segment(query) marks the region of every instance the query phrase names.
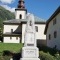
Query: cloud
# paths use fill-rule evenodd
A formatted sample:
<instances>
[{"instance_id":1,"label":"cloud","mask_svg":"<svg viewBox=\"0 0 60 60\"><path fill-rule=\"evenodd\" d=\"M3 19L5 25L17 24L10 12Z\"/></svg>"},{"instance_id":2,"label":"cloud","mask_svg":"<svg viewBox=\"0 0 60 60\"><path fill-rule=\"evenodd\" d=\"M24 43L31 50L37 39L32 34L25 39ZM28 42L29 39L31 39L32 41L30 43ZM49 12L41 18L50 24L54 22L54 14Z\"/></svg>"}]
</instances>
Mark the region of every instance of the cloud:
<instances>
[{"instance_id":1,"label":"cloud","mask_svg":"<svg viewBox=\"0 0 60 60\"><path fill-rule=\"evenodd\" d=\"M14 0L0 0L0 2L8 4L10 4L14 2Z\"/></svg>"},{"instance_id":2,"label":"cloud","mask_svg":"<svg viewBox=\"0 0 60 60\"><path fill-rule=\"evenodd\" d=\"M6 9L12 12L13 12L15 11L15 7L13 7L13 8L8 5L9 4L13 3L15 0L0 0L0 5Z\"/></svg>"},{"instance_id":3,"label":"cloud","mask_svg":"<svg viewBox=\"0 0 60 60\"><path fill-rule=\"evenodd\" d=\"M13 7L13 8L7 5L0 5L3 7L8 10L12 12L15 12L15 7Z\"/></svg>"}]
</instances>

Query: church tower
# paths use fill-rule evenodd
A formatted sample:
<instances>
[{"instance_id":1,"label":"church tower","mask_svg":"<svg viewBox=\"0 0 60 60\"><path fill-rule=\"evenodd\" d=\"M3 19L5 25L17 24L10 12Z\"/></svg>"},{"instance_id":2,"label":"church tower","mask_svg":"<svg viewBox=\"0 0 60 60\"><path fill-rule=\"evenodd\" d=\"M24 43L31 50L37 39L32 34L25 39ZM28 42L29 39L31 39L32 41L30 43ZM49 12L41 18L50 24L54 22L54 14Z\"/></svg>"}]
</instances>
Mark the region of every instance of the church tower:
<instances>
[{"instance_id":1,"label":"church tower","mask_svg":"<svg viewBox=\"0 0 60 60\"><path fill-rule=\"evenodd\" d=\"M16 19L26 19L27 10L25 8L24 2L25 4L24 0L19 0L18 3L18 7L19 8L15 9L15 15Z\"/></svg>"}]
</instances>

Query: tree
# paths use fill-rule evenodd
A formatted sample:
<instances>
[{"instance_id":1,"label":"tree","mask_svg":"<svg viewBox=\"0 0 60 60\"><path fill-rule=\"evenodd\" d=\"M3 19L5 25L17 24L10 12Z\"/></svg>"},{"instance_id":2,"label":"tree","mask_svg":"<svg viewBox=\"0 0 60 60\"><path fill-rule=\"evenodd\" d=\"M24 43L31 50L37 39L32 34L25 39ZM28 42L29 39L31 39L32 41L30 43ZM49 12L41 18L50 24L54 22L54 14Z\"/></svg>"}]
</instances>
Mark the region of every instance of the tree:
<instances>
[{"instance_id":1,"label":"tree","mask_svg":"<svg viewBox=\"0 0 60 60\"><path fill-rule=\"evenodd\" d=\"M1 27L0 30L0 41L3 41L3 37L2 34L3 32Z\"/></svg>"}]
</instances>

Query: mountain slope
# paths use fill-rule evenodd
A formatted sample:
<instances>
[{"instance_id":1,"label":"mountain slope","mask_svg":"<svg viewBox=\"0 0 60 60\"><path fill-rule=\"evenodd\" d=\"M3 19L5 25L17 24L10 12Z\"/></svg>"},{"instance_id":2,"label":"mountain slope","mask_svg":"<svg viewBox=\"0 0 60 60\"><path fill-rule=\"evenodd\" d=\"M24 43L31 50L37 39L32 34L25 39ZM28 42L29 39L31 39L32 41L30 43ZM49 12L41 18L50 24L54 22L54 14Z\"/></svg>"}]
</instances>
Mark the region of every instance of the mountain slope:
<instances>
[{"instance_id":1,"label":"mountain slope","mask_svg":"<svg viewBox=\"0 0 60 60\"><path fill-rule=\"evenodd\" d=\"M0 29L2 27L4 19L5 20L15 19L14 18L15 16L13 15L15 14L7 10L1 6L0 7Z\"/></svg>"}]
</instances>

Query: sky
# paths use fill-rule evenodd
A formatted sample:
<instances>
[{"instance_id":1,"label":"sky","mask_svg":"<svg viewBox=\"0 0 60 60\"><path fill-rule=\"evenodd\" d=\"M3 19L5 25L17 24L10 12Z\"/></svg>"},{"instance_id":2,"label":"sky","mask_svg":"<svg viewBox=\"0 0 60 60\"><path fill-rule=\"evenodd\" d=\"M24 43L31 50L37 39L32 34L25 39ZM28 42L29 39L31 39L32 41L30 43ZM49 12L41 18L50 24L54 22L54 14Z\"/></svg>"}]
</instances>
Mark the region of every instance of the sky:
<instances>
[{"instance_id":1,"label":"sky","mask_svg":"<svg viewBox=\"0 0 60 60\"><path fill-rule=\"evenodd\" d=\"M40 18L47 20L54 12L60 5L60 0L24 0L25 2L25 8L27 9L28 13L30 13L34 14L34 15L39 17ZM20 0L0 0L0 5L7 9L7 10L11 10L9 11L14 12L15 10L16 7L17 9L18 1Z\"/></svg>"}]
</instances>

